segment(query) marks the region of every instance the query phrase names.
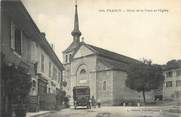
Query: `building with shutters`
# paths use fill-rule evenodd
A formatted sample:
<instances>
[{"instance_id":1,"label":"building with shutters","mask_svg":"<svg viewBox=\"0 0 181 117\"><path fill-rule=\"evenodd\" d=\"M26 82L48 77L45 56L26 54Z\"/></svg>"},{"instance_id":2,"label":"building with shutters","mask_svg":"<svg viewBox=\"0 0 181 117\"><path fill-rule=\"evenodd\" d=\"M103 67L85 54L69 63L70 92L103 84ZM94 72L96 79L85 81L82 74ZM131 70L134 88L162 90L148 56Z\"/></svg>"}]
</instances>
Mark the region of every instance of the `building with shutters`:
<instances>
[{"instance_id":1,"label":"building with shutters","mask_svg":"<svg viewBox=\"0 0 181 117\"><path fill-rule=\"evenodd\" d=\"M48 42L46 38L45 33L41 33L21 1L19 0L13 1L9 1L3 0L1 3L2 9L1 7L2 29L1 27L2 33L1 44L2 48L1 55L2 65L1 63L2 69L2 82L1 86L2 90L2 112L7 113L10 111L8 109L13 105L11 104L6 90L8 86L6 79L14 78L14 76L18 77L22 77L31 78L32 86L28 98L28 109L31 111L36 111L46 109L45 107L50 107L55 108L56 100L55 96L57 92L61 90L61 83L63 79L62 75L63 71L63 65ZM53 99L52 103L47 101ZM52 94L54 97L51 98Z\"/></svg>"},{"instance_id":2,"label":"building with shutters","mask_svg":"<svg viewBox=\"0 0 181 117\"><path fill-rule=\"evenodd\" d=\"M163 87L163 96L164 100L181 100L181 60L174 60L167 62L167 63L164 67L164 71L163 73L165 77Z\"/></svg>"}]
</instances>

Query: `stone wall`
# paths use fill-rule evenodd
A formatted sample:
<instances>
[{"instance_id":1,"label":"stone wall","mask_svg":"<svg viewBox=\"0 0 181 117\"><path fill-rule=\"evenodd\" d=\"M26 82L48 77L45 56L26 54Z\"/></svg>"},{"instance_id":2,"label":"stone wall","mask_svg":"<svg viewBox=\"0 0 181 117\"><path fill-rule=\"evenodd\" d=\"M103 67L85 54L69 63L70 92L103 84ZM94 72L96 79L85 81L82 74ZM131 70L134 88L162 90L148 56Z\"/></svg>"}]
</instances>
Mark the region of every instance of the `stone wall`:
<instances>
[{"instance_id":1,"label":"stone wall","mask_svg":"<svg viewBox=\"0 0 181 117\"><path fill-rule=\"evenodd\" d=\"M116 102L120 100L134 100L139 98L139 96L137 92L128 88L126 85L126 82L125 82L127 78L127 74L126 72L118 71L114 71L114 88L115 90L114 95L115 93L114 97Z\"/></svg>"},{"instance_id":2,"label":"stone wall","mask_svg":"<svg viewBox=\"0 0 181 117\"><path fill-rule=\"evenodd\" d=\"M70 64L65 64L67 65L64 65L65 70L63 71L63 75L64 81L68 82L67 83L67 86L62 88L64 89L63 90L67 91L66 92L66 95L69 96L71 96L72 92L71 85L71 80L70 73L71 69L70 68Z\"/></svg>"},{"instance_id":3,"label":"stone wall","mask_svg":"<svg viewBox=\"0 0 181 117\"><path fill-rule=\"evenodd\" d=\"M112 104L117 105L121 104L120 103L120 101L125 95L125 80L127 76L126 72L120 71L113 71L113 97L114 103ZM127 93L129 93L128 91Z\"/></svg>"},{"instance_id":4,"label":"stone wall","mask_svg":"<svg viewBox=\"0 0 181 117\"><path fill-rule=\"evenodd\" d=\"M113 105L113 89L114 91L113 86L113 71L108 71L110 70L106 71L97 72L97 99L100 99L102 104L105 105ZM104 90L104 82L106 82L106 87Z\"/></svg>"}]
</instances>

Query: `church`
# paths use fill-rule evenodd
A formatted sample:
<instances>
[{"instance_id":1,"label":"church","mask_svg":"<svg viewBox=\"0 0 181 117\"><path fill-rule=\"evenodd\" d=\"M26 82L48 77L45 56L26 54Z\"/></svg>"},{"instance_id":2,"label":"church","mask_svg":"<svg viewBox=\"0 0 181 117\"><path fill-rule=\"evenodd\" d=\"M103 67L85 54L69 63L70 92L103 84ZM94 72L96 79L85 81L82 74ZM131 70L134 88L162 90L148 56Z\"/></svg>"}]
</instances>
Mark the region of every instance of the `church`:
<instances>
[{"instance_id":1,"label":"church","mask_svg":"<svg viewBox=\"0 0 181 117\"><path fill-rule=\"evenodd\" d=\"M129 65L133 63L138 62L138 60L116 53L112 52L108 50L97 47L84 42L85 41L80 41L81 31L80 33L79 26L77 3L75 6L74 28L72 32L71 33L73 37L73 41L68 48L63 51L63 62L65 70L64 73L64 78L67 83L65 90L67 94L70 98L70 104L72 104L73 98L72 99L73 93L73 87L76 86L89 86L90 88L90 93L91 97L93 96L97 99L101 100L102 105L119 105L121 101L128 100L137 100L139 99L141 95L135 91L132 90L127 87L126 86L125 81L127 77L127 75L126 70Z\"/></svg>"}]
</instances>

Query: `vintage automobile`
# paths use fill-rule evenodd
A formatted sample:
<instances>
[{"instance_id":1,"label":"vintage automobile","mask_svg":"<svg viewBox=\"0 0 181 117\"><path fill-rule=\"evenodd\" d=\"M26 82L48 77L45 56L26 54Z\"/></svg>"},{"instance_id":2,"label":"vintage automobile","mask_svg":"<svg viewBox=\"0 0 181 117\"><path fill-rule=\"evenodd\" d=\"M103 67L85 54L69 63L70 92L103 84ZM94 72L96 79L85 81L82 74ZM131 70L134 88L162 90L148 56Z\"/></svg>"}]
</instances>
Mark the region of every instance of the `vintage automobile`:
<instances>
[{"instance_id":1,"label":"vintage automobile","mask_svg":"<svg viewBox=\"0 0 181 117\"><path fill-rule=\"evenodd\" d=\"M87 86L77 86L73 88L73 94L74 104L74 108L77 109L77 107L82 107L91 108L90 103L90 88Z\"/></svg>"}]
</instances>

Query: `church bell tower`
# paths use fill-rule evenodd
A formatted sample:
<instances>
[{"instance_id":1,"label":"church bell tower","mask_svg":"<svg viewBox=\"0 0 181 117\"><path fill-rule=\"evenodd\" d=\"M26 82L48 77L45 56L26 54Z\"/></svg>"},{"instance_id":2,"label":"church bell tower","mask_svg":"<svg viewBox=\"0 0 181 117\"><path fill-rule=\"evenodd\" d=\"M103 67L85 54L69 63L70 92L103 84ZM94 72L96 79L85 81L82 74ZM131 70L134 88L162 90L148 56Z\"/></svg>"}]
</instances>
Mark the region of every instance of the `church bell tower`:
<instances>
[{"instance_id":1,"label":"church bell tower","mask_svg":"<svg viewBox=\"0 0 181 117\"><path fill-rule=\"evenodd\" d=\"M81 46L80 39L81 33L79 29L79 23L78 14L77 1L75 4L75 9L74 24L73 31L71 33L72 37L73 35L73 40L71 44L69 45L67 49L63 51L63 62L65 70L64 71L63 76L65 80L66 78L67 85L64 90L68 93L66 94L72 97L73 93L72 95L72 88L73 90L72 86L74 86L74 80L71 75L71 70L72 72L71 66L73 58L73 56L75 53L78 47L79 48ZM70 103L74 104L73 103L73 98L71 98L70 101Z\"/></svg>"},{"instance_id":2,"label":"church bell tower","mask_svg":"<svg viewBox=\"0 0 181 117\"><path fill-rule=\"evenodd\" d=\"M77 1L75 4L75 10L74 23L73 32L72 30L71 34L73 37L73 41L65 51L63 51L63 59L64 63L70 63L72 58L72 55L75 53L76 49L80 46L80 39L81 33L79 29L79 23L78 14L77 5Z\"/></svg>"},{"instance_id":3,"label":"church bell tower","mask_svg":"<svg viewBox=\"0 0 181 117\"><path fill-rule=\"evenodd\" d=\"M73 37L73 42L75 43L79 43L80 41L81 31L80 33L79 26L78 13L77 7L77 3L76 1L75 7L75 11L74 24L74 28L72 32L71 33Z\"/></svg>"}]
</instances>

